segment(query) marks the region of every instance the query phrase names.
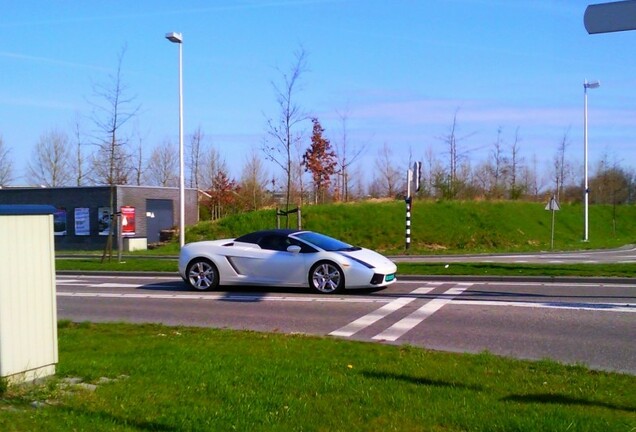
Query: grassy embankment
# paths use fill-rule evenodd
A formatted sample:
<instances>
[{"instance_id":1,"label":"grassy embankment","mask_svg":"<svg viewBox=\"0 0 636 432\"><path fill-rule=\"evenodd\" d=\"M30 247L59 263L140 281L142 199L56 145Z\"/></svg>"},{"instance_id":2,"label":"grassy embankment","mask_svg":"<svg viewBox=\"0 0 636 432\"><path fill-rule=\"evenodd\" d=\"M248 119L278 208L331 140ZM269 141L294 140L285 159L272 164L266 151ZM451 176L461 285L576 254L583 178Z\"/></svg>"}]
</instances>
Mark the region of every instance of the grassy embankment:
<instances>
[{"instance_id":1,"label":"grassy embankment","mask_svg":"<svg viewBox=\"0 0 636 432\"><path fill-rule=\"evenodd\" d=\"M303 228L319 231L358 245L374 249L389 255L397 255L517 252L537 252L550 250L552 214L540 203L516 202L444 202L416 201L413 206L411 247L408 252L404 250L405 212L403 201L310 206L303 208ZM563 204L556 214L554 250L569 250L613 248L636 242L636 206L590 206L590 221L589 242L582 242L582 209L580 205ZM441 264L399 264L399 274L545 275L550 276L570 275L593 276L633 276L636 272L636 266L628 264L592 265L554 265L454 264L448 268ZM235 237L246 232L274 227L275 223L274 210L247 213L229 217L213 222L202 222L186 231L186 241ZM102 265L96 260L58 260L57 269L153 271L176 271L175 261L139 260L127 257L125 264L111 263ZM146 252L139 255L169 255L178 253L176 242L155 250Z\"/></svg>"},{"instance_id":2,"label":"grassy embankment","mask_svg":"<svg viewBox=\"0 0 636 432\"><path fill-rule=\"evenodd\" d=\"M103 324L73 324L62 322L59 329L60 361L56 378L41 386L0 388L0 431L133 431L144 430L169 431L389 431L555 431L627 431L636 429L636 376L590 371L580 366L563 366L550 361L529 362L501 358L488 354L466 355L436 352L410 347L363 343L316 337L149 325ZM64 378L79 377L85 384L75 386Z\"/></svg>"}]
</instances>

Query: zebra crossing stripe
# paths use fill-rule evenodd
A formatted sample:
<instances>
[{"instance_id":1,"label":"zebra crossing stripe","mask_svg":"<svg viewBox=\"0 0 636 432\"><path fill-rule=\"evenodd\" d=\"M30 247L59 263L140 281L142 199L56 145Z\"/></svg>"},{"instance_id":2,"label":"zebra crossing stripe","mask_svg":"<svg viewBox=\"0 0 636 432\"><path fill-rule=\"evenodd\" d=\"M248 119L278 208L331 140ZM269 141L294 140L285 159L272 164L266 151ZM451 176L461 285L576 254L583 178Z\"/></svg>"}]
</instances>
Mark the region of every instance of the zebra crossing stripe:
<instances>
[{"instance_id":1,"label":"zebra crossing stripe","mask_svg":"<svg viewBox=\"0 0 636 432\"><path fill-rule=\"evenodd\" d=\"M349 337L373 324L379 320L400 309L415 300L416 300L416 297L400 297L372 312L352 322L341 328L330 333L330 336ZM441 283L431 283L430 286L418 288L410 294L425 294L435 289Z\"/></svg>"},{"instance_id":2,"label":"zebra crossing stripe","mask_svg":"<svg viewBox=\"0 0 636 432\"><path fill-rule=\"evenodd\" d=\"M360 318L337 330L330 333L331 336L349 337L374 323L415 300L415 297L401 297Z\"/></svg>"},{"instance_id":3,"label":"zebra crossing stripe","mask_svg":"<svg viewBox=\"0 0 636 432\"><path fill-rule=\"evenodd\" d=\"M444 292L445 298L437 298L432 300L408 316L399 321L381 333L373 337L374 340L392 341L396 340L415 327L427 318L432 315L459 295L472 285L471 283L462 283Z\"/></svg>"}]
</instances>

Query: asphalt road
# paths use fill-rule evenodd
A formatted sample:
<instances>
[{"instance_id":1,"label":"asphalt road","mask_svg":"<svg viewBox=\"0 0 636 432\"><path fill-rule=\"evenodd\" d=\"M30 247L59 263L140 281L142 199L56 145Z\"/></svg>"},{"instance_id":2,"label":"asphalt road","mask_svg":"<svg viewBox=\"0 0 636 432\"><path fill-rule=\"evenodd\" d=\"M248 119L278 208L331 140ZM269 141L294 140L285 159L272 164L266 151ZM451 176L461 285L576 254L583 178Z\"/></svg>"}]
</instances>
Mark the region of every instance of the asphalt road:
<instances>
[{"instance_id":1,"label":"asphalt road","mask_svg":"<svg viewBox=\"0 0 636 432\"><path fill-rule=\"evenodd\" d=\"M429 280L425 278L403 280L382 291L354 291L340 296L318 295L308 291L270 288L237 288L230 291L196 292L188 290L177 276L91 276L57 275L58 319L104 322L112 321L155 322L167 324L309 334L380 343L407 344L438 350L458 352L488 352L516 358L535 359L548 358L567 363L580 363L596 369L636 373L636 283L560 282L457 280Z\"/></svg>"}]
</instances>

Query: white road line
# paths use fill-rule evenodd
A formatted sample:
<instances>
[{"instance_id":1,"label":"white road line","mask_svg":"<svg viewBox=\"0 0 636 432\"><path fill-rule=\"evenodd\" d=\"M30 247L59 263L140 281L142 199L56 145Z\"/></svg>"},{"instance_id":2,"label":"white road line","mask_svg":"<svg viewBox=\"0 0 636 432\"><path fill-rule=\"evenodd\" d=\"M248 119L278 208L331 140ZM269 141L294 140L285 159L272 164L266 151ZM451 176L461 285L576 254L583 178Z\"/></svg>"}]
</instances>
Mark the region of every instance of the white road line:
<instances>
[{"instance_id":1,"label":"white road line","mask_svg":"<svg viewBox=\"0 0 636 432\"><path fill-rule=\"evenodd\" d=\"M159 299L182 300L201 300L247 302L278 301L281 302L305 302L328 303L369 303L373 304L386 303L390 300L382 298L376 299L372 298L354 297L321 297L289 296L252 295L212 294L165 294L119 293L97 292L66 292L58 291L56 296L63 297L111 298L124 299Z\"/></svg>"},{"instance_id":2,"label":"white road line","mask_svg":"<svg viewBox=\"0 0 636 432\"><path fill-rule=\"evenodd\" d=\"M341 297L271 296L243 295L201 294L157 294L89 292L57 292L57 296L64 297L108 298L129 299L158 299L181 300L199 300L248 302L267 301L292 302L314 302L319 303L323 302L366 303L375 304L384 303L388 307L392 302L386 299ZM456 306L497 306L575 310L584 310L602 312L619 312L636 313L636 304L632 303L571 303L547 302L499 301L442 299ZM422 294L433 289L427 288L417 291ZM398 299L416 300L418 298L404 297Z\"/></svg>"},{"instance_id":3,"label":"white road line","mask_svg":"<svg viewBox=\"0 0 636 432\"><path fill-rule=\"evenodd\" d=\"M109 283L87 284L84 282L79 281L75 283L67 283L69 282L61 283L58 281L56 285L60 287L72 287L95 288L142 288L149 285L146 284L133 283ZM174 285L170 285L152 284L152 289L165 288L174 288Z\"/></svg>"},{"instance_id":4,"label":"white road line","mask_svg":"<svg viewBox=\"0 0 636 432\"><path fill-rule=\"evenodd\" d=\"M473 284L471 283L461 283L443 293L448 298L441 298L434 299L429 302L408 316L399 321L381 333L371 338L375 340L395 341L430 316L452 301L454 297L459 295Z\"/></svg>"},{"instance_id":5,"label":"white road line","mask_svg":"<svg viewBox=\"0 0 636 432\"><path fill-rule=\"evenodd\" d=\"M452 302L453 305L472 306L503 306L520 307L533 308L556 309L576 310L599 311L636 313L636 304L616 303L564 303L552 302L548 303L540 302L526 302L504 301L482 301L460 300L456 300Z\"/></svg>"},{"instance_id":6,"label":"white road line","mask_svg":"<svg viewBox=\"0 0 636 432\"><path fill-rule=\"evenodd\" d=\"M375 311L368 314L330 333L330 336L349 337L373 324L379 320L385 317L415 300L415 297L401 297L385 305ZM428 284L428 286L418 288L411 292L411 294L427 294L442 284L433 282Z\"/></svg>"},{"instance_id":7,"label":"white road line","mask_svg":"<svg viewBox=\"0 0 636 432\"><path fill-rule=\"evenodd\" d=\"M82 276L75 275L71 276L61 275L60 274L56 275L56 280L60 282L66 282L70 281L72 282L83 281L91 279L102 279L106 278L111 279L124 279L147 280L169 280L180 281L181 279L175 272L175 276L153 276L137 275L133 276L127 275L113 275L109 276L89 275L80 275Z\"/></svg>"}]
</instances>

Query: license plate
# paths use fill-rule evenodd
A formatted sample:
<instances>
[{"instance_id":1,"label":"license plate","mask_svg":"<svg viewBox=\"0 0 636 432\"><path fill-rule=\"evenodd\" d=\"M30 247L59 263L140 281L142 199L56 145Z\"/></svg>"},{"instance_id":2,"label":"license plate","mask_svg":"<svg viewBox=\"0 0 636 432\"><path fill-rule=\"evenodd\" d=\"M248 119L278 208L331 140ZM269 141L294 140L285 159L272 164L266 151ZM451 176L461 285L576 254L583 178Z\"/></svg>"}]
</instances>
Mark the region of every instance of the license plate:
<instances>
[{"instance_id":1,"label":"license plate","mask_svg":"<svg viewBox=\"0 0 636 432\"><path fill-rule=\"evenodd\" d=\"M385 281L389 282L395 279L395 274L388 274L390 275L386 275L385 280Z\"/></svg>"}]
</instances>

